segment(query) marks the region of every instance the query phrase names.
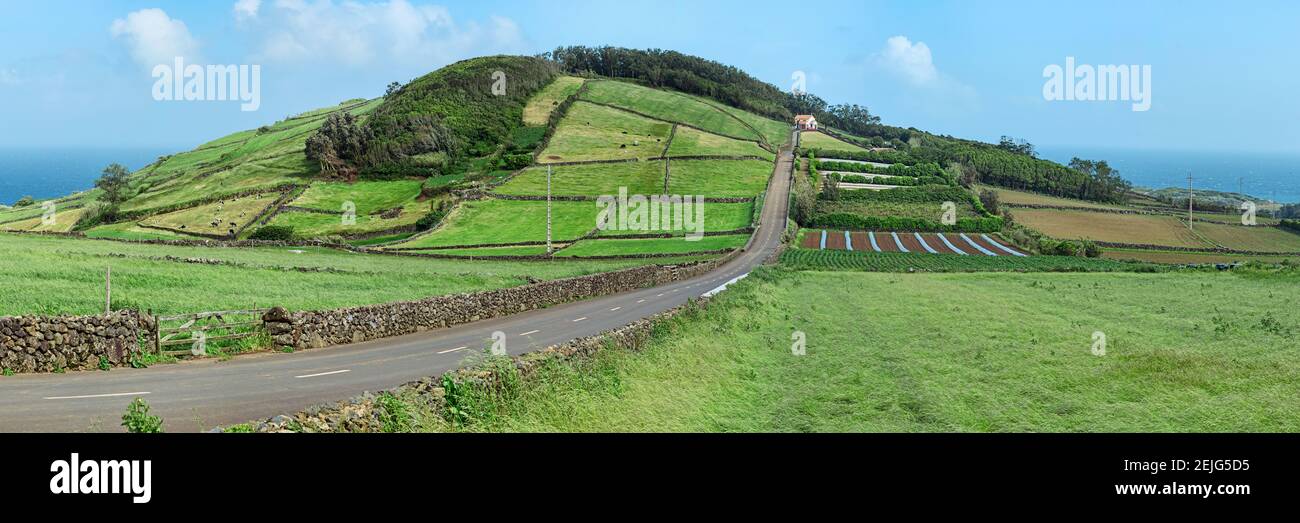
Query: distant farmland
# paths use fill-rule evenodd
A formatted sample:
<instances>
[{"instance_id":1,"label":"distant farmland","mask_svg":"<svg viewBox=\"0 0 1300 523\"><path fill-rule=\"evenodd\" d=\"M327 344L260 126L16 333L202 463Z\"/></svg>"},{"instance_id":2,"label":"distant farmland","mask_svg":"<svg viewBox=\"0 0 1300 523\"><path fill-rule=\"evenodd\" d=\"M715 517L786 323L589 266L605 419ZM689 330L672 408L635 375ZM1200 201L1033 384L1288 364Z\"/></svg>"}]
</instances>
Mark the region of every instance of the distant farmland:
<instances>
[{"instance_id":1,"label":"distant farmland","mask_svg":"<svg viewBox=\"0 0 1300 523\"><path fill-rule=\"evenodd\" d=\"M1014 215L1017 222L1055 238L1066 239L1090 239L1095 241L1194 248L1211 248L1212 246L1195 235L1181 222L1173 216L1128 214L1050 209L1014 209Z\"/></svg>"}]
</instances>

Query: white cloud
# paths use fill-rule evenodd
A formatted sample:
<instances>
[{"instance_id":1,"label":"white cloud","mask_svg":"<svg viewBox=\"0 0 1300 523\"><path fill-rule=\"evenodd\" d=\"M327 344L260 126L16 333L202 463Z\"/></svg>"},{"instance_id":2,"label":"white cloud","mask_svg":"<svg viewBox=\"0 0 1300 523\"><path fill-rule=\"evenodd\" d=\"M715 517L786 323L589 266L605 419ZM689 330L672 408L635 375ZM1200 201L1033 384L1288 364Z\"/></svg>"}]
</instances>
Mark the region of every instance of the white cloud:
<instances>
[{"instance_id":1,"label":"white cloud","mask_svg":"<svg viewBox=\"0 0 1300 523\"><path fill-rule=\"evenodd\" d=\"M472 22L460 24L455 21L446 7L429 4L414 4L406 0L369 3L350 1L336 3L331 0L276 0L272 5L260 11L261 24L258 28L264 35L256 60L290 63L327 62L359 67L377 64L404 63L421 64L444 63L475 54L519 52L525 48L521 30L513 20L494 16L482 23Z\"/></svg>"},{"instance_id":2,"label":"white cloud","mask_svg":"<svg viewBox=\"0 0 1300 523\"><path fill-rule=\"evenodd\" d=\"M170 17L162 9L152 8L132 12L123 19L116 19L109 28L114 37L125 39L133 58L144 67L149 68L159 64L170 64L178 55L192 63L197 60L198 42L190 33L184 22Z\"/></svg>"},{"instance_id":3,"label":"white cloud","mask_svg":"<svg viewBox=\"0 0 1300 523\"><path fill-rule=\"evenodd\" d=\"M889 38L884 49L873 56L874 61L887 70L899 75L912 84L918 86L926 86L933 85L939 78L939 73L933 62L931 50L924 42L913 42L905 36L900 35Z\"/></svg>"},{"instance_id":4,"label":"white cloud","mask_svg":"<svg viewBox=\"0 0 1300 523\"><path fill-rule=\"evenodd\" d=\"M239 21L244 21L258 18L258 13L261 6L261 0L237 0L233 7L235 18Z\"/></svg>"}]
</instances>

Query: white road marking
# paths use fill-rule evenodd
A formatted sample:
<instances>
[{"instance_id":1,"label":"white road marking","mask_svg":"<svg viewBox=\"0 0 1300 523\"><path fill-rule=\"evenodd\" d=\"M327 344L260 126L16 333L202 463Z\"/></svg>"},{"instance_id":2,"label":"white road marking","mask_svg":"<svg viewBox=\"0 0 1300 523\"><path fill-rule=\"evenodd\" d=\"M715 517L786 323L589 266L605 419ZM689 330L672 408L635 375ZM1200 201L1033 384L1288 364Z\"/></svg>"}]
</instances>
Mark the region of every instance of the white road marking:
<instances>
[{"instance_id":1,"label":"white road marking","mask_svg":"<svg viewBox=\"0 0 1300 523\"><path fill-rule=\"evenodd\" d=\"M309 378L323 376L345 373L350 372L350 369L343 369L334 371L312 374L295 376L295 378Z\"/></svg>"},{"instance_id":2,"label":"white road marking","mask_svg":"<svg viewBox=\"0 0 1300 523\"><path fill-rule=\"evenodd\" d=\"M611 312L620 310L623 307L619 306L621 307L615 307L610 309Z\"/></svg>"},{"instance_id":3,"label":"white road marking","mask_svg":"<svg viewBox=\"0 0 1300 523\"><path fill-rule=\"evenodd\" d=\"M636 302L637 303L642 303L646 301L645 299L641 299Z\"/></svg>"},{"instance_id":4,"label":"white road marking","mask_svg":"<svg viewBox=\"0 0 1300 523\"><path fill-rule=\"evenodd\" d=\"M464 346L438 352L438 354L443 354L464 350L468 347Z\"/></svg>"},{"instance_id":5,"label":"white road marking","mask_svg":"<svg viewBox=\"0 0 1300 523\"><path fill-rule=\"evenodd\" d=\"M661 293L656 296L656 297L660 297L664 296L664 293Z\"/></svg>"},{"instance_id":6,"label":"white road marking","mask_svg":"<svg viewBox=\"0 0 1300 523\"><path fill-rule=\"evenodd\" d=\"M78 399L99 398L110 397L131 396L146 395L151 393L149 392L127 392L123 393L113 393L89 395L65 396L46 397L42 399L51 400Z\"/></svg>"},{"instance_id":7,"label":"white road marking","mask_svg":"<svg viewBox=\"0 0 1300 523\"><path fill-rule=\"evenodd\" d=\"M574 322L579 322L588 319L587 317L582 317L572 320Z\"/></svg>"},{"instance_id":8,"label":"white road marking","mask_svg":"<svg viewBox=\"0 0 1300 523\"><path fill-rule=\"evenodd\" d=\"M702 295L704 297L711 297L724 290L730 285L748 276L749 273L745 273L707 292Z\"/></svg>"},{"instance_id":9,"label":"white road marking","mask_svg":"<svg viewBox=\"0 0 1300 523\"><path fill-rule=\"evenodd\" d=\"M532 331L525 332L520 334L520 336L526 336L539 332L539 330L530 330Z\"/></svg>"}]
</instances>

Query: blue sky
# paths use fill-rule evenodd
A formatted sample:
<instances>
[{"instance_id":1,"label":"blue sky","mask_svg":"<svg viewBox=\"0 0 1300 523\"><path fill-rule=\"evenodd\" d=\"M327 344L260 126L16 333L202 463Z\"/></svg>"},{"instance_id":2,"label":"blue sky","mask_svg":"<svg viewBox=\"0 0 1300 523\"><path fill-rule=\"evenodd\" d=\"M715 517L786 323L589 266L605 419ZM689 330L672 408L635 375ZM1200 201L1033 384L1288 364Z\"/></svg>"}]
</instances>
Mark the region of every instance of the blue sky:
<instances>
[{"instance_id":1,"label":"blue sky","mask_svg":"<svg viewBox=\"0 0 1300 523\"><path fill-rule=\"evenodd\" d=\"M536 53L571 44L673 49L735 65L768 82L788 89L793 71L804 71L810 91L832 101L864 104L889 123L987 141L1005 133L1047 146L1296 152L1300 139L1300 2L1098 2L1078 3L989 1L826 2L594 1L444 1L216 0L168 2L5 1L0 27L0 146L159 146L185 149L222 135L351 98L378 96L388 81L405 81L458 59L490 53ZM157 102L152 97L151 64L176 53L199 64L259 64L262 68L261 108L251 113L229 102ZM1151 110L1135 113L1126 102L1048 102L1043 97L1043 68L1063 64L1069 55L1081 64L1151 65Z\"/></svg>"}]
</instances>

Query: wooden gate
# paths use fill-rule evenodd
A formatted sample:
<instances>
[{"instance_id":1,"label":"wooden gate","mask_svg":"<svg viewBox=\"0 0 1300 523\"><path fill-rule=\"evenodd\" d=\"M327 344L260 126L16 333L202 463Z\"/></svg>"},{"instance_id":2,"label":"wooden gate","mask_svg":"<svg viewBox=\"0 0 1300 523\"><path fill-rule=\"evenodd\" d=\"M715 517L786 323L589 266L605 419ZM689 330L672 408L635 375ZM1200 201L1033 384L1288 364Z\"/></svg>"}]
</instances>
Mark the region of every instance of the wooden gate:
<instances>
[{"instance_id":1,"label":"wooden gate","mask_svg":"<svg viewBox=\"0 0 1300 523\"><path fill-rule=\"evenodd\" d=\"M156 317L153 339L153 346L156 354L187 351L196 356L205 355L207 344L212 342L245 338L259 334L262 329L262 317L269 309L249 309L245 310L217 311L163 316Z\"/></svg>"}]
</instances>

